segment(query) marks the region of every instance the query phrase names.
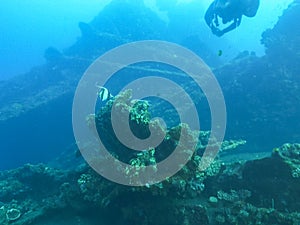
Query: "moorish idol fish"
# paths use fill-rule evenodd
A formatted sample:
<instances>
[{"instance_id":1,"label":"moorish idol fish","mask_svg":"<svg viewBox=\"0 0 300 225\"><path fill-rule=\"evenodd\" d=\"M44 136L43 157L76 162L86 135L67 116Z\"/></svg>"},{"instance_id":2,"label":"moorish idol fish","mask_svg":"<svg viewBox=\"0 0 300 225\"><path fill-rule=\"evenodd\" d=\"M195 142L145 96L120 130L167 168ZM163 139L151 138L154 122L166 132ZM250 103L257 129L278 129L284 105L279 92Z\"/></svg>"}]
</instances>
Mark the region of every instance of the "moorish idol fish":
<instances>
[{"instance_id":1,"label":"moorish idol fish","mask_svg":"<svg viewBox=\"0 0 300 225\"><path fill-rule=\"evenodd\" d=\"M113 96L108 89L102 86L100 86L96 85L96 86L98 89L98 90L97 94L100 100L103 101L107 101L111 99L112 97L113 99Z\"/></svg>"}]
</instances>

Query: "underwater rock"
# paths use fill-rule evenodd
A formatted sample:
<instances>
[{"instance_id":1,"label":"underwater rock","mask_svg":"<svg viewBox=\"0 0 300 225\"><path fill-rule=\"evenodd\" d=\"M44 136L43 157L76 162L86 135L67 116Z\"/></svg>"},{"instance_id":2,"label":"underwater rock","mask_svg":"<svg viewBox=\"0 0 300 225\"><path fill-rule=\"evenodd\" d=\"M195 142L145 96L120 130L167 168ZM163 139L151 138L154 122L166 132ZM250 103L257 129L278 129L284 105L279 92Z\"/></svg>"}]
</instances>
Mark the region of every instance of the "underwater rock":
<instances>
[{"instance_id":1,"label":"underwater rock","mask_svg":"<svg viewBox=\"0 0 300 225\"><path fill-rule=\"evenodd\" d=\"M143 1L126 1L114 0L104 7L104 8L95 18L90 24L101 33L110 33L121 37L126 40L134 41L141 40L148 40L153 39L155 40L162 39L164 33L166 29L166 24L159 18L157 14L147 7L145 5Z\"/></svg>"},{"instance_id":2,"label":"underwater rock","mask_svg":"<svg viewBox=\"0 0 300 225\"><path fill-rule=\"evenodd\" d=\"M6 211L5 213L6 210L4 206L2 205L0 208L0 224L5 224L6 220Z\"/></svg>"},{"instance_id":3,"label":"underwater rock","mask_svg":"<svg viewBox=\"0 0 300 225\"><path fill-rule=\"evenodd\" d=\"M206 224L248 224L253 225L258 224L295 224L300 223L299 202L295 201L299 195L300 179L292 177L291 168L288 164L287 159L293 160L292 156L297 153L299 144L287 144L275 150L271 157L255 160L251 160L240 163L221 163L220 169L210 176L203 175L201 181L206 187L201 190L193 187L198 180L189 180L196 172L193 159L182 171L159 184L141 187L128 187L111 182L101 177L87 166L81 167L77 170L62 171L41 166L31 166L26 169L20 169L2 172L0 176L2 182L6 182L15 173L14 179L21 182L25 177L29 186L35 179L36 173L45 175L39 177L41 186L33 191L28 191L21 199L17 196L13 199L0 199L3 205L0 209L0 219L6 218L4 208L8 209L17 209L26 212L19 218L18 211L14 210L10 212L16 214L10 218L18 218L9 222L13 225L27 224L34 225L49 223L54 219L60 221L67 217L90 218L87 223L92 225L94 221L106 219L102 224L127 224L135 225L143 223L162 225L169 224L178 225L187 224L191 225ZM241 176L231 172L238 169ZM117 211L119 221L114 220ZM60 178L49 180L48 176Z\"/></svg>"},{"instance_id":4,"label":"underwater rock","mask_svg":"<svg viewBox=\"0 0 300 225\"><path fill-rule=\"evenodd\" d=\"M298 202L294 201L295 196L299 196L299 191L297 188L300 184L300 180L298 176L293 176L294 170L300 165L294 164L290 165L293 159L281 158L280 155L282 154L280 148L276 148L272 156L263 159L246 162L243 169L242 177L245 182L245 187L252 192L252 196L250 197L250 201L261 206L272 205L277 209L282 211L286 210L293 211L297 210L300 206Z\"/></svg>"},{"instance_id":5,"label":"underwater rock","mask_svg":"<svg viewBox=\"0 0 300 225\"><path fill-rule=\"evenodd\" d=\"M50 63L54 63L53 64L60 62L63 58L63 56L61 52L55 48L54 47L50 47L46 49L44 55L45 59Z\"/></svg>"},{"instance_id":6,"label":"underwater rock","mask_svg":"<svg viewBox=\"0 0 300 225\"><path fill-rule=\"evenodd\" d=\"M283 161L289 165L291 169L292 177L296 178L300 178L300 144L291 144L287 143L285 144L279 148L277 148L273 149L273 155L275 156L279 156Z\"/></svg>"},{"instance_id":7,"label":"underwater rock","mask_svg":"<svg viewBox=\"0 0 300 225\"><path fill-rule=\"evenodd\" d=\"M218 203L218 198L214 196L210 196L209 198L209 202L214 204Z\"/></svg>"},{"instance_id":8,"label":"underwater rock","mask_svg":"<svg viewBox=\"0 0 300 225\"><path fill-rule=\"evenodd\" d=\"M18 220L21 216L21 214L20 210L13 208L12 209L8 209L6 213L6 219L11 222L12 221Z\"/></svg>"},{"instance_id":9,"label":"underwater rock","mask_svg":"<svg viewBox=\"0 0 300 225\"><path fill-rule=\"evenodd\" d=\"M248 139L245 148L250 147L249 152L258 151L263 151L263 148L271 149L286 142L297 142L299 139L299 134L300 124L295 122L300 115L299 95L300 91L300 82L297 70L300 67L294 66L281 66L267 56L260 58L251 55L237 59L226 65L215 70L214 72L223 90L224 96L226 100L228 124L227 129L229 136L235 137L240 134L240 138ZM292 64L296 65L300 61L285 56ZM254 150L252 146L256 146Z\"/></svg>"},{"instance_id":10,"label":"underwater rock","mask_svg":"<svg viewBox=\"0 0 300 225\"><path fill-rule=\"evenodd\" d=\"M125 38L116 34L109 32L105 32L98 29L92 25L87 23L79 22L78 26L79 26L82 35L77 42L63 52L68 56L75 59L79 59L90 63L97 58L103 54L107 51L112 49L116 47L129 41Z\"/></svg>"},{"instance_id":11,"label":"underwater rock","mask_svg":"<svg viewBox=\"0 0 300 225\"><path fill-rule=\"evenodd\" d=\"M95 32L92 27L88 24L83 22L79 22L78 24L78 28L79 27L83 38L92 37L95 35Z\"/></svg>"},{"instance_id":12,"label":"underwater rock","mask_svg":"<svg viewBox=\"0 0 300 225\"><path fill-rule=\"evenodd\" d=\"M270 63L275 67L284 67L287 71L291 71L295 73L299 73L299 67L294 63L300 60L300 48L299 44L300 40L300 30L295 28L299 26L298 22L300 19L300 0L294 0L289 6L283 13L283 14L279 19L276 25L271 29L266 30L262 35L261 43L265 45L266 49L266 54L270 59Z\"/></svg>"}]
</instances>

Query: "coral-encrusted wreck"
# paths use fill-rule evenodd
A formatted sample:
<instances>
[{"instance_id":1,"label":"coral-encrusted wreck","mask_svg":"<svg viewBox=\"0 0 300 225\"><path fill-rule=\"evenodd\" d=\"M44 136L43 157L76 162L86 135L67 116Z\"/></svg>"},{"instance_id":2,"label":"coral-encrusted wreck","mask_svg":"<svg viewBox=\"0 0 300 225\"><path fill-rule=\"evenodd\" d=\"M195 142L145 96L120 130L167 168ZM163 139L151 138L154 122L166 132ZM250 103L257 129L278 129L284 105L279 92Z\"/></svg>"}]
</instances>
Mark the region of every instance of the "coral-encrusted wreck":
<instances>
[{"instance_id":1,"label":"coral-encrusted wreck","mask_svg":"<svg viewBox=\"0 0 300 225\"><path fill-rule=\"evenodd\" d=\"M177 143L179 130L185 130L190 139L197 142L196 151L192 154L186 148L192 159L176 174L159 183L138 187L124 186L109 181L97 174L81 159L69 154L64 155L62 160L55 160L56 164L27 164L19 168L0 172L0 225L41 225L56 224L97 225L101 224L132 225L200 225L211 224L254 225L261 224L296 225L300 224L300 146L299 122L300 110L300 68L299 31L300 0L295 0L280 19L277 25L263 34L262 42L266 47L266 56L258 57L252 54L242 54L230 63L215 69L214 72L223 89L228 111L228 135L239 140L228 140L223 142L218 156L206 171L198 170L199 163L210 133L202 131L193 131L185 124L171 125L166 131L167 136L160 147L148 149L138 154L127 154L127 150L114 138L109 122L112 99L95 115L87 118L95 120L98 131L106 141L107 146L111 147L112 153L131 165L138 171L142 171L145 166L154 164L165 158ZM69 119L72 100L77 82L87 67L95 58L111 48L135 39L128 35L121 39L118 35L109 33L111 26L104 27L106 15L101 14L90 24L79 23L83 35L74 46L61 53L51 48L46 51L46 64L31 71L25 75L0 83L0 135L5 149L17 149L16 144L22 143L22 149L40 149L43 145L43 153L54 151L58 145L64 146L73 140L71 125L66 123ZM130 124L134 133L142 138L148 135L151 115L148 111L148 103L142 100L133 106L126 105L126 101L121 106L130 111ZM224 151L241 147L270 152L269 156L259 157L255 154L243 159L236 160L236 155ZM142 38L161 38L162 33L149 27L150 37L145 34ZM8 162L22 153L3 151ZM28 121L34 121L36 125L28 137ZM138 8L132 18L149 13ZM148 20L141 20L141 24L151 26ZM33 136L36 142L25 142ZM151 12L152 22L157 19ZM110 13L116 5L108 7ZM122 27L121 31L125 33L129 31ZM159 29L165 30L163 23ZM14 140L18 134L18 143ZM62 131L63 137L56 130ZM52 145L54 138L57 145Z\"/></svg>"},{"instance_id":2,"label":"coral-encrusted wreck","mask_svg":"<svg viewBox=\"0 0 300 225\"><path fill-rule=\"evenodd\" d=\"M125 186L108 181L95 172L85 163L79 164L77 168L70 170L54 169L43 164L35 165L26 165L18 169L0 173L0 195L1 205L0 218L1 224L26 225L46 224L54 221L59 224L129 224L183 225L214 224L279 224L292 225L300 223L300 204L297 200L300 195L300 144L286 144L279 148L274 149L272 155L268 157L249 160L225 162L223 151L236 148L246 143L242 141L224 141L221 147L220 154L206 171L199 171L199 164L203 150L206 146L209 133L205 132L191 132L188 126L182 124L168 129L165 142L161 147L154 148L135 155L128 156L128 163L135 167L137 172L141 171L148 165L158 162L165 149L172 148L176 144L179 130L184 129L191 139L199 138L196 150L191 156L191 160L176 174L159 183L143 186ZM140 128L143 132L146 125L150 124L148 109L148 103L141 101L132 106L128 105L130 95L127 91L109 102L95 117L96 125L100 130L104 131L108 143L114 139L108 125L110 121L109 112L115 99L121 99L125 101L118 107L131 111L130 123L137 133ZM120 143L113 143L113 149L122 150L112 153L126 160ZM8 219L7 214L13 211L20 214L13 219Z\"/></svg>"}]
</instances>

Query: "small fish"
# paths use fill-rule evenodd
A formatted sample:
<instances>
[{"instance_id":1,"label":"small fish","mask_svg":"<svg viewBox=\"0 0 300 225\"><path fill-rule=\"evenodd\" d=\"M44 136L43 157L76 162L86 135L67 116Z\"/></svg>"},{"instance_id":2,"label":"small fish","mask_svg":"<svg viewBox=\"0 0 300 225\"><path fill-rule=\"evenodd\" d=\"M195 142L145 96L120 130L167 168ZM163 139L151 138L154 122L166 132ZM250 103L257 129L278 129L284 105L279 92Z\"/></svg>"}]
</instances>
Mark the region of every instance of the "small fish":
<instances>
[{"instance_id":1,"label":"small fish","mask_svg":"<svg viewBox=\"0 0 300 225\"><path fill-rule=\"evenodd\" d=\"M222 56L223 53L222 50L218 50L218 56Z\"/></svg>"},{"instance_id":2,"label":"small fish","mask_svg":"<svg viewBox=\"0 0 300 225\"><path fill-rule=\"evenodd\" d=\"M96 85L96 86L98 89L98 90L97 94L100 100L103 101L107 101L111 99L112 97L113 99L113 96L108 89L102 86L100 86Z\"/></svg>"}]
</instances>

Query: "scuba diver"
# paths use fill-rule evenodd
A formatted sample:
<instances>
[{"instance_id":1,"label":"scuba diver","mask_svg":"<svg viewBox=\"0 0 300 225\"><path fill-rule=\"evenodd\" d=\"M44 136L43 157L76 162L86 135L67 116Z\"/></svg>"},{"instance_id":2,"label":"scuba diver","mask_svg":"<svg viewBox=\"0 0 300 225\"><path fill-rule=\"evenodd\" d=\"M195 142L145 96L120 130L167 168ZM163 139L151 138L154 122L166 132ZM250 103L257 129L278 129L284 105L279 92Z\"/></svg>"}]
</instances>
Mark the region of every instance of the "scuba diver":
<instances>
[{"instance_id":1,"label":"scuba diver","mask_svg":"<svg viewBox=\"0 0 300 225\"><path fill-rule=\"evenodd\" d=\"M209 7L206 12L205 16L205 20L207 24L211 29L213 34L219 37L228 32L234 29L240 25L243 14L248 17L253 17L255 16L259 6L259 0L214 0ZM218 28L220 24L218 19L221 18L223 24L228 24L226 23L230 22L232 23L223 29Z\"/></svg>"}]
</instances>

